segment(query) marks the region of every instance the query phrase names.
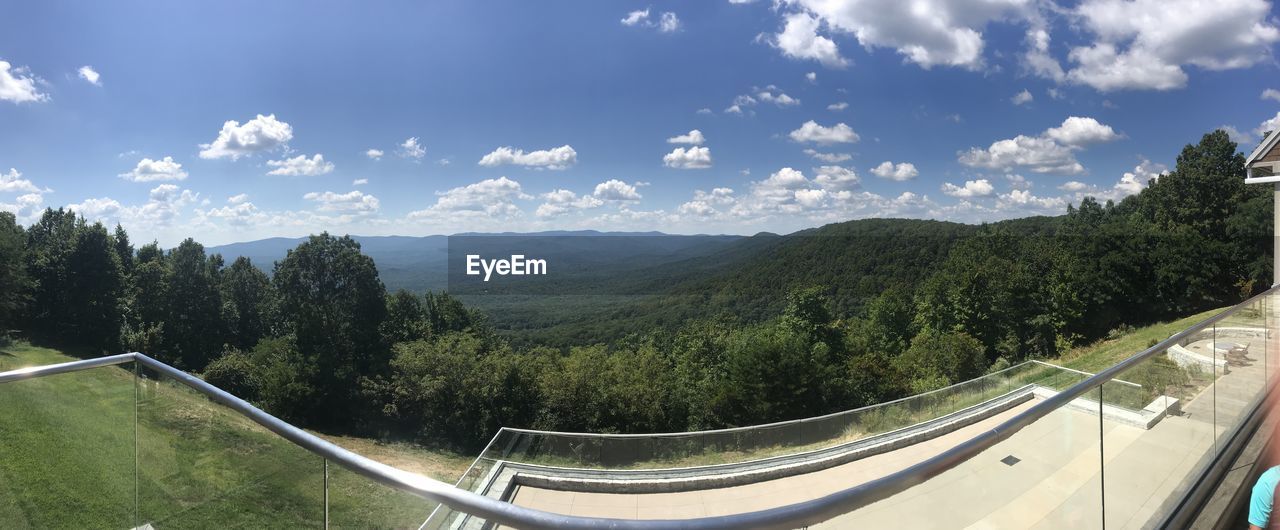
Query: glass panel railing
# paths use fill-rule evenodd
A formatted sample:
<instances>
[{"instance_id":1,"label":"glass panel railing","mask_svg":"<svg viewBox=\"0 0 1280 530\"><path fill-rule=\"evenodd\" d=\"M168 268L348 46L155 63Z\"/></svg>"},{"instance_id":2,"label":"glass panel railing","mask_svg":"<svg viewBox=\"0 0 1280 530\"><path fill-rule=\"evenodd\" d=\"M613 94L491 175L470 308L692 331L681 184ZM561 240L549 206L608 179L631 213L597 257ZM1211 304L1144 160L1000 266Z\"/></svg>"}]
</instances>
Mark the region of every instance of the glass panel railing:
<instances>
[{"instance_id":1,"label":"glass panel railing","mask_svg":"<svg viewBox=\"0 0 1280 530\"><path fill-rule=\"evenodd\" d=\"M1018 431L1011 436L951 469L897 494L813 527L828 528L1092 528L1102 525L1101 502L1102 498L1100 433L1112 427L1098 421L1099 393L1095 390ZM849 466L874 464L870 462L853 462Z\"/></svg>"},{"instance_id":2,"label":"glass panel railing","mask_svg":"<svg viewBox=\"0 0 1280 530\"><path fill-rule=\"evenodd\" d=\"M322 458L272 433L251 420L212 401L196 391L144 368L138 380L137 445L138 522L158 528L282 528L323 527L325 523L325 472Z\"/></svg>"},{"instance_id":3,"label":"glass panel railing","mask_svg":"<svg viewBox=\"0 0 1280 530\"><path fill-rule=\"evenodd\" d=\"M134 461L134 395L133 366L131 362L120 366L110 366L0 384L0 526L8 528L135 528ZM17 358L0 351L0 372L20 368L11 364Z\"/></svg>"},{"instance_id":4,"label":"glass panel railing","mask_svg":"<svg viewBox=\"0 0 1280 530\"><path fill-rule=\"evenodd\" d=\"M890 402L820 417L749 427L700 432L641 435L605 435L518 430L508 430L512 439L499 438L505 448L499 460L564 468L629 470L680 468L742 463L819 451L910 429L921 430L959 419L968 422L978 419L981 405L999 399L1012 400L1018 392L1025 393L1032 384L1058 390L1082 380L1082 374L1039 362L1027 362L992 374L937 390Z\"/></svg>"}]
</instances>

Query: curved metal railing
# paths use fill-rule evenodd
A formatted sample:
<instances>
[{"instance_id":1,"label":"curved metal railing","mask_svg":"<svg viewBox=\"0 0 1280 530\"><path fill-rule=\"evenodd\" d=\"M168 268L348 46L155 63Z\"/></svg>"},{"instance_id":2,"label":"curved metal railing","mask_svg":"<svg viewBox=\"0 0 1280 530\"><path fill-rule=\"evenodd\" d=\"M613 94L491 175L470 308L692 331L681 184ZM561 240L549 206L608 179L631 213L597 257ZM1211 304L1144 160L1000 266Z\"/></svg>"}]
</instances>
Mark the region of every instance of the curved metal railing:
<instances>
[{"instance_id":1,"label":"curved metal railing","mask_svg":"<svg viewBox=\"0 0 1280 530\"><path fill-rule=\"evenodd\" d=\"M644 520L579 517L526 508L457 488L449 484L378 462L340 447L260 410L249 403L194 376L140 353L131 353L44 366L26 368L0 373L0 383L4 383L132 362L160 373L231 409L298 446L369 479L488 521L517 528L540 529L574 528L659 529L681 528L698 529L788 529L814 525L895 495L953 468L1010 437L1022 429L1108 382L1116 381L1118 375L1265 297L1280 291L1280 286L1274 286L1263 293L1199 322L1084 380L1049 397L995 427L928 459L882 477L818 498L779 507L729 515L684 519Z\"/></svg>"}]
</instances>

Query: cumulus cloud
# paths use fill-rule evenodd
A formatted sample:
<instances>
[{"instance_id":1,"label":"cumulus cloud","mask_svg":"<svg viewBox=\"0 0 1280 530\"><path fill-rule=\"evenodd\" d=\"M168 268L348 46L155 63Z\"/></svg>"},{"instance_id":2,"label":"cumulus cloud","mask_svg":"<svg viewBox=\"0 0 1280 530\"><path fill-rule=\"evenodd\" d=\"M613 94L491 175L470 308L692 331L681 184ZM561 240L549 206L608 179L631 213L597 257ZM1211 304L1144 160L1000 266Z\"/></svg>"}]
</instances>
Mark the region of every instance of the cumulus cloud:
<instances>
[{"instance_id":1,"label":"cumulus cloud","mask_svg":"<svg viewBox=\"0 0 1280 530\"><path fill-rule=\"evenodd\" d=\"M754 97L760 101L774 104L780 107L785 107L798 105L800 101L784 93L772 84L762 89L757 90ZM749 96L746 100L750 100Z\"/></svg>"},{"instance_id":2,"label":"cumulus cloud","mask_svg":"<svg viewBox=\"0 0 1280 530\"><path fill-rule=\"evenodd\" d=\"M1085 172L1084 167L1075 159L1075 153L1086 145L1094 143L1113 141L1121 137L1111 127L1100 123L1092 118L1068 117L1060 126L1048 129L1036 137L1020 135L1014 138L996 141L986 149L974 148L959 154L959 161L966 166L1007 171L1021 167L1037 173L1078 174Z\"/></svg>"},{"instance_id":3,"label":"cumulus cloud","mask_svg":"<svg viewBox=\"0 0 1280 530\"><path fill-rule=\"evenodd\" d=\"M660 32L667 33L677 31L680 27L681 23L677 15L672 12L662 12L658 17L656 21L650 17L651 11L649 7L643 10L632 11L619 21L625 26L634 27L656 28Z\"/></svg>"},{"instance_id":4,"label":"cumulus cloud","mask_svg":"<svg viewBox=\"0 0 1280 530\"><path fill-rule=\"evenodd\" d=\"M1209 70L1223 70L1249 67L1271 57L1271 46L1280 39L1280 32L1270 14L1271 6L1264 0L1222 0L1211 2L1196 0L1086 0L1074 8L1074 14L1097 39L1093 44L1072 49L1068 57L1075 65L1068 74L1070 81L1091 86L1101 91L1136 89L1168 90L1185 86L1187 78L1183 65L1192 65Z\"/></svg>"},{"instance_id":5,"label":"cumulus cloud","mask_svg":"<svg viewBox=\"0 0 1280 530\"><path fill-rule=\"evenodd\" d=\"M48 95L40 92L37 86L42 81L33 75L26 67L13 67L8 61L0 60L0 99L16 103L48 101Z\"/></svg>"},{"instance_id":6,"label":"cumulus cloud","mask_svg":"<svg viewBox=\"0 0 1280 530\"><path fill-rule=\"evenodd\" d=\"M385 155L384 151L375 148L371 148L365 151L365 155L369 158L374 160L378 160ZM416 145L416 139L415 142Z\"/></svg>"},{"instance_id":7,"label":"cumulus cloud","mask_svg":"<svg viewBox=\"0 0 1280 530\"><path fill-rule=\"evenodd\" d=\"M832 31L852 35L865 48L889 47L895 50L908 61L925 68L941 65L977 69L983 65L982 53L984 46L982 31L989 22L1013 18L1025 18L1031 4L1023 0L920 0L909 2L894 0L782 0L781 4L794 7L801 13L820 19Z\"/></svg>"},{"instance_id":8,"label":"cumulus cloud","mask_svg":"<svg viewBox=\"0 0 1280 530\"><path fill-rule=\"evenodd\" d=\"M167 156L159 160L153 160L149 158L144 158L138 162L133 170L118 175L120 178L134 182L171 181L180 181L187 178L188 173L182 169L182 165L174 161L172 157Z\"/></svg>"},{"instance_id":9,"label":"cumulus cloud","mask_svg":"<svg viewBox=\"0 0 1280 530\"><path fill-rule=\"evenodd\" d=\"M315 154L311 159L303 155L283 160L276 160L266 161L269 167L276 168L266 173L270 175L289 176L316 176L331 173L334 169L334 164L325 160L321 154Z\"/></svg>"},{"instance_id":10,"label":"cumulus cloud","mask_svg":"<svg viewBox=\"0 0 1280 530\"><path fill-rule=\"evenodd\" d=\"M823 145L838 143L854 143L860 140L859 136L849 126L842 122L830 127L822 126L810 119L799 128L790 132L788 137L797 142L811 142Z\"/></svg>"},{"instance_id":11,"label":"cumulus cloud","mask_svg":"<svg viewBox=\"0 0 1280 530\"><path fill-rule=\"evenodd\" d=\"M1121 137L1110 126L1102 124L1093 118L1070 116L1060 126L1048 129L1044 135L1064 145L1071 146L1081 146L1089 144L1113 141Z\"/></svg>"},{"instance_id":12,"label":"cumulus cloud","mask_svg":"<svg viewBox=\"0 0 1280 530\"><path fill-rule=\"evenodd\" d=\"M1034 97L1028 90L1025 89L1020 92L1011 98L1012 103L1019 106L1033 101Z\"/></svg>"},{"instance_id":13,"label":"cumulus cloud","mask_svg":"<svg viewBox=\"0 0 1280 530\"><path fill-rule=\"evenodd\" d=\"M833 191L844 191L857 189L860 185L861 179L852 169L840 166L829 165L815 168L816 175L814 179L814 183L821 187L824 191L828 190Z\"/></svg>"},{"instance_id":14,"label":"cumulus cloud","mask_svg":"<svg viewBox=\"0 0 1280 530\"><path fill-rule=\"evenodd\" d=\"M508 218L519 216L522 212L514 200L530 200L534 198L523 192L521 185L517 182L506 177L501 177L496 179L488 179L442 192L437 192L437 202L426 209L414 211L407 215L411 219L423 219L465 217Z\"/></svg>"},{"instance_id":15,"label":"cumulus cloud","mask_svg":"<svg viewBox=\"0 0 1280 530\"><path fill-rule=\"evenodd\" d=\"M828 153L820 152L810 148L806 148L803 152L817 160L831 164L843 162L851 159L853 157L846 153Z\"/></svg>"},{"instance_id":16,"label":"cumulus cloud","mask_svg":"<svg viewBox=\"0 0 1280 530\"><path fill-rule=\"evenodd\" d=\"M602 205L606 202L589 194L580 196L570 190L558 189L540 196L545 202L540 205L535 212L536 216L544 218L561 216L572 211L596 208Z\"/></svg>"},{"instance_id":17,"label":"cumulus cloud","mask_svg":"<svg viewBox=\"0 0 1280 530\"><path fill-rule=\"evenodd\" d=\"M837 102L827 106L827 110L837 112L845 110L848 106L848 102Z\"/></svg>"},{"instance_id":18,"label":"cumulus cloud","mask_svg":"<svg viewBox=\"0 0 1280 530\"><path fill-rule=\"evenodd\" d=\"M805 78L808 82L812 83L816 83L817 81L817 76L816 72L809 72L805 74Z\"/></svg>"},{"instance_id":19,"label":"cumulus cloud","mask_svg":"<svg viewBox=\"0 0 1280 530\"><path fill-rule=\"evenodd\" d=\"M954 197L967 199L972 198L986 197L991 195L994 191L994 186L986 179L980 179L967 181L961 187L948 182L943 184L941 189L944 194Z\"/></svg>"},{"instance_id":20,"label":"cumulus cloud","mask_svg":"<svg viewBox=\"0 0 1280 530\"><path fill-rule=\"evenodd\" d=\"M681 169L703 169L712 167L712 160L710 151L708 147L703 147L693 146L688 148L684 148L678 147L663 157L663 162L666 167Z\"/></svg>"},{"instance_id":21,"label":"cumulus cloud","mask_svg":"<svg viewBox=\"0 0 1280 530\"><path fill-rule=\"evenodd\" d=\"M1057 188L1063 191L1074 192L1079 192L1088 190L1093 187L1080 181L1068 181Z\"/></svg>"},{"instance_id":22,"label":"cumulus cloud","mask_svg":"<svg viewBox=\"0 0 1280 530\"><path fill-rule=\"evenodd\" d=\"M229 120L225 122L216 139L208 144L202 144L199 156L204 159L229 158L233 160L260 152L270 151L282 146L292 139L293 133L292 128L288 123L277 120L274 114L264 116L260 114L242 125L236 120Z\"/></svg>"},{"instance_id":23,"label":"cumulus cloud","mask_svg":"<svg viewBox=\"0 0 1280 530\"><path fill-rule=\"evenodd\" d=\"M332 212L366 214L376 212L380 206L380 202L376 197L357 191L353 191L341 194L329 191L323 192L310 192L304 195L304 199L318 203L317 210L324 212Z\"/></svg>"},{"instance_id":24,"label":"cumulus cloud","mask_svg":"<svg viewBox=\"0 0 1280 530\"><path fill-rule=\"evenodd\" d=\"M228 197L227 202L229 204L235 205L244 203L248 201L249 196L245 193L241 193L233 196Z\"/></svg>"},{"instance_id":25,"label":"cumulus cloud","mask_svg":"<svg viewBox=\"0 0 1280 530\"><path fill-rule=\"evenodd\" d=\"M685 134L668 138L666 143L679 144L701 145L705 142L705 138L702 132L696 129L694 129Z\"/></svg>"},{"instance_id":26,"label":"cumulus cloud","mask_svg":"<svg viewBox=\"0 0 1280 530\"><path fill-rule=\"evenodd\" d=\"M100 74L88 65L79 67L78 72L79 77L89 83L96 86L102 86Z\"/></svg>"},{"instance_id":27,"label":"cumulus cloud","mask_svg":"<svg viewBox=\"0 0 1280 530\"><path fill-rule=\"evenodd\" d=\"M425 156L426 152L424 147L420 145L418 137L411 137L399 144L398 155L406 159L419 160ZM367 156L370 153L366 152Z\"/></svg>"},{"instance_id":28,"label":"cumulus cloud","mask_svg":"<svg viewBox=\"0 0 1280 530\"><path fill-rule=\"evenodd\" d=\"M1275 116L1263 121L1254 131L1257 136L1262 136L1266 133L1280 131L1280 112L1277 112Z\"/></svg>"},{"instance_id":29,"label":"cumulus cloud","mask_svg":"<svg viewBox=\"0 0 1280 530\"><path fill-rule=\"evenodd\" d=\"M31 181L27 179L22 179L22 173L11 167L7 173L0 173L0 193L13 193L17 192L42 193L42 190Z\"/></svg>"},{"instance_id":30,"label":"cumulus cloud","mask_svg":"<svg viewBox=\"0 0 1280 530\"><path fill-rule=\"evenodd\" d=\"M1168 173L1167 166L1144 159L1133 171L1124 173L1119 181L1114 187L1120 198L1139 193L1152 181Z\"/></svg>"},{"instance_id":31,"label":"cumulus cloud","mask_svg":"<svg viewBox=\"0 0 1280 530\"><path fill-rule=\"evenodd\" d=\"M1227 133L1231 141L1235 142L1241 146L1242 148L1253 143L1254 139L1253 134L1239 130L1233 126L1223 124L1217 128Z\"/></svg>"},{"instance_id":32,"label":"cumulus cloud","mask_svg":"<svg viewBox=\"0 0 1280 530\"><path fill-rule=\"evenodd\" d=\"M1280 103L1280 90L1269 88L1263 91L1260 97L1264 100L1270 99Z\"/></svg>"},{"instance_id":33,"label":"cumulus cloud","mask_svg":"<svg viewBox=\"0 0 1280 530\"><path fill-rule=\"evenodd\" d=\"M33 222L43 209L43 196L39 193L28 193L16 197L15 202L6 202L0 198L0 211L6 211L12 213L20 223L27 224Z\"/></svg>"},{"instance_id":34,"label":"cumulus cloud","mask_svg":"<svg viewBox=\"0 0 1280 530\"><path fill-rule=\"evenodd\" d=\"M820 24L819 19L806 13L794 13L786 15L783 30L773 36L771 44L787 57L804 60L815 60L830 68L845 68L849 62L841 56L837 45L832 39L818 34Z\"/></svg>"},{"instance_id":35,"label":"cumulus cloud","mask_svg":"<svg viewBox=\"0 0 1280 530\"><path fill-rule=\"evenodd\" d=\"M1023 66L1025 70L1039 77L1050 79L1056 82L1061 82L1066 78L1066 74L1060 63L1050 54L1049 50L1051 39L1049 32L1038 24L1028 30L1025 39L1027 49L1023 57ZM1051 97L1058 99L1054 92L1050 92Z\"/></svg>"},{"instance_id":36,"label":"cumulus cloud","mask_svg":"<svg viewBox=\"0 0 1280 530\"><path fill-rule=\"evenodd\" d=\"M870 171L878 177L898 181L908 181L918 176L918 171L912 163L903 162L896 164L890 161L884 161Z\"/></svg>"},{"instance_id":37,"label":"cumulus cloud","mask_svg":"<svg viewBox=\"0 0 1280 530\"><path fill-rule=\"evenodd\" d=\"M641 199L641 195L638 192L635 186L616 179L611 179L597 185L594 190L592 196L597 199L607 201L633 201Z\"/></svg>"},{"instance_id":38,"label":"cumulus cloud","mask_svg":"<svg viewBox=\"0 0 1280 530\"><path fill-rule=\"evenodd\" d=\"M504 165L516 165L540 169L563 170L577 163L577 153L571 146L565 145L547 150L539 150L526 153L522 150L504 146L498 148L486 155L479 161L479 165L489 167Z\"/></svg>"},{"instance_id":39,"label":"cumulus cloud","mask_svg":"<svg viewBox=\"0 0 1280 530\"><path fill-rule=\"evenodd\" d=\"M359 179L354 179L352 182L352 186L358 186L368 184L368 181L369 182L367 178L361 178Z\"/></svg>"}]
</instances>

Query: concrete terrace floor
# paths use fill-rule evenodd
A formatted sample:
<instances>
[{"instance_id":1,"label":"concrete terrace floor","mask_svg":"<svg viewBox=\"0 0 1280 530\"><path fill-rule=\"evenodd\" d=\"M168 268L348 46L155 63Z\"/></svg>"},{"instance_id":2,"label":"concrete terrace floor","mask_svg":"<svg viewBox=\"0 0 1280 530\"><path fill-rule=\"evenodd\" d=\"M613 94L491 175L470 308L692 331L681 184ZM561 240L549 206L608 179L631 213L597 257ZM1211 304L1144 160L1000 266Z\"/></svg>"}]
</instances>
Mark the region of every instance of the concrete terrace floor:
<instances>
[{"instance_id":1,"label":"concrete terrace floor","mask_svg":"<svg viewBox=\"0 0 1280 530\"><path fill-rule=\"evenodd\" d=\"M1112 422L1084 412L1063 408L1019 431L1009 439L934 479L877 503L818 525L825 528L1090 528L1102 526L1102 479L1105 475L1106 527L1111 528L1142 528L1169 498L1179 498L1188 478L1215 448L1215 442L1263 387L1264 366L1277 367L1275 342L1265 346L1262 339L1231 339L1236 342L1253 342L1245 359L1233 359L1228 373L1182 406L1182 415L1166 417L1150 430ZM569 492L519 486L511 501L518 505L571 515L636 519L675 519L738 513L775 507L817 498L899 470L950 448L1033 406L1034 400L985 420L931 440L820 471L730 488L659 494L620 494ZM1011 465L1001 461L1011 456L1018 460Z\"/></svg>"}]
</instances>

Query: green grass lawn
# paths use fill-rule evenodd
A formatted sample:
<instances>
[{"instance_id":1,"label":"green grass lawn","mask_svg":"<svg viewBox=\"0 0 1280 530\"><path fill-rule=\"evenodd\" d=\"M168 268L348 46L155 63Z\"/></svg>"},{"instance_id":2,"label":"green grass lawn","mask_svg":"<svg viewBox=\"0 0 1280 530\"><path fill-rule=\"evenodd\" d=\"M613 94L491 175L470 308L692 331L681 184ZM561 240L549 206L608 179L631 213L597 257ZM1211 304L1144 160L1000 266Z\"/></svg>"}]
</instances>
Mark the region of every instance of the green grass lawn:
<instances>
[{"instance_id":1,"label":"green grass lawn","mask_svg":"<svg viewBox=\"0 0 1280 530\"><path fill-rule=\"evenodd\" d=\"M277 528L322 527L325 518L325 461L179 384L150 378L136 386L131 364L0 384L0 526L7 528L130 528L148 522L159 528ZM435 504L375 483L335 465L328 466L329 515L332 528L417 528ZM327 436L333 442L383 462L452 483L472 460L465 456L435 453L409 444L386 444L360 438ZM0 371L73 360L57 351L18 344L0 347Z\"/></svg>"}]
</instances>

